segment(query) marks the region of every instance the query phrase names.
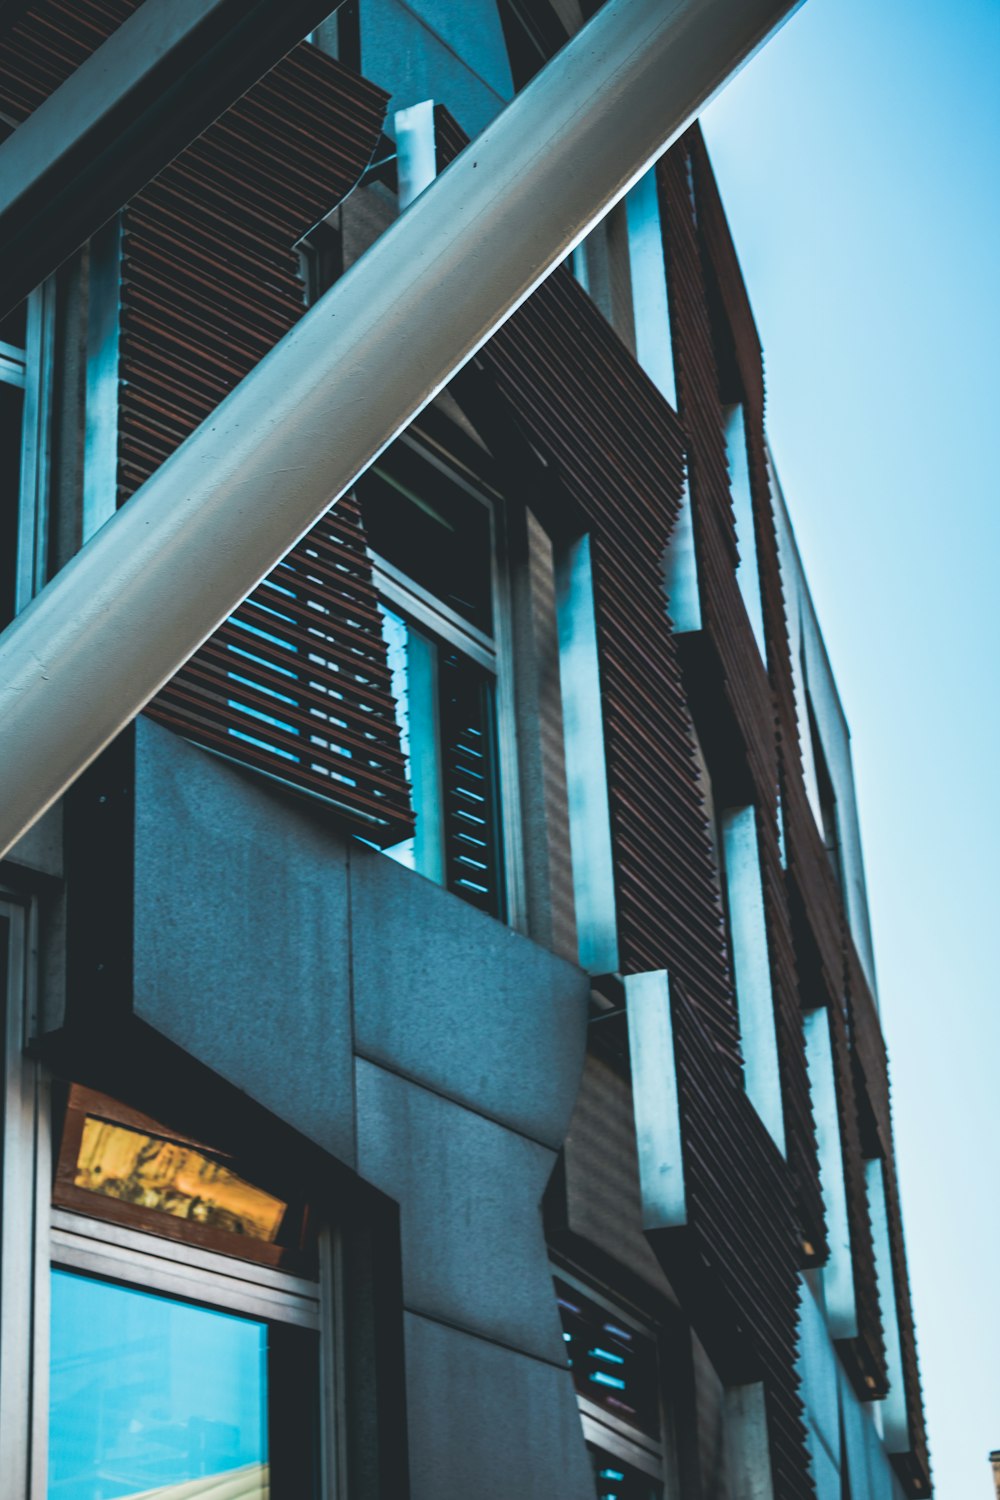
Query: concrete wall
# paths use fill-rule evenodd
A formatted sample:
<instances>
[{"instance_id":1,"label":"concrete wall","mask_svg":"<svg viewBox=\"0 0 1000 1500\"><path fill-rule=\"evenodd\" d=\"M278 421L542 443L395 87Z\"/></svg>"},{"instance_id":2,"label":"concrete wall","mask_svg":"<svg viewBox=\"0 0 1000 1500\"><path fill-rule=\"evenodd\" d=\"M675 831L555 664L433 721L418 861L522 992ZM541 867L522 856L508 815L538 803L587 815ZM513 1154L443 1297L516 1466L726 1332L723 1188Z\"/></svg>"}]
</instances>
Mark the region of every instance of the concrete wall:
<instances>
[{"instance_id":1,"label":"concrete wall","mask_svg":"<svg viewBox=\"0 0 1000 1500\"><path fill-rule=\"evenodd\" d=\"M857 1500L903 1500L904 1493L884 1447L879 1428L878 1403L861 1404L841 1366L827 1328L825 1312L809 1278L803 1277L801 1286L799 1372L817 1500L842 1500L842 1469L846 1460L851 1495Z\"/></svg>"},{"instance_id":2,"label":"concrete wall","mask_svg":"<svg viewBox=\"0 0 1000 1500\"><path fill-rule=\"evenodd\" d=\"M560 1331L539 1204L573 1109L584 1056L587 984L576 968L342 833L316 809L141 719L136 740L133 979L135 1014L399 1203L412 1496L580 1500L592 1484Z\"/></svg>"},{"instance_id":3,"label":"concrete wall","mask_svg":"<svg viewBox=\"0 0 1000 1500\"><path fill-rule=\"evenodd\" d=\"M368 78L390 92L389 121L395 111L429 99L445 104L472 138L494 118L514 93L503 34L495 0L466 0L458 7L449 0L360 0L362 70Z\"/></svg>"}]
</instances>

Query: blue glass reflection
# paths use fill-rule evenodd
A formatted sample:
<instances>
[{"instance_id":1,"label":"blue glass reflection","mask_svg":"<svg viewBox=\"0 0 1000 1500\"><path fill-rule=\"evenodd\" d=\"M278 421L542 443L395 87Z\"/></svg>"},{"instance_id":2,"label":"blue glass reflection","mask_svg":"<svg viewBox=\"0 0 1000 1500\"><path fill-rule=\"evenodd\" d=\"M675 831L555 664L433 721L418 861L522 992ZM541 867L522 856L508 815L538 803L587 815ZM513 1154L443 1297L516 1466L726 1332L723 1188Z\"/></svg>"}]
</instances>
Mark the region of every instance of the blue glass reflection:
<instances>
[{"instance_id":1,"label":"blue glass reflection","mask_svg":"<svg viewBox=\"0 0 1000 1500\"><path fill-rule=\"evenodd\" d=\"M406 621L385 605L381 604L384 637L387 649L387 663L391 676L391 690L395 701L400 734L400 748L405 761L404 774L412 784L413 776L410 739L410 712L409 628ZM415 869L416 841L412 835L384 851L392 858L409 869Z\"/></svg>"},{"instance_id":2,"label":"blue glass reflection","mask_svg":"<svg viewBox=\"0 0 1000 1500\"><path fill-rule=\"evenodd\" d=\"M263 1500L267 1492L267 1334L266 1325L55 1270L52 1280L52 1339L49 1437L48 1500L114 1500L241 1469L240 1500Z\"/></svg>"}]
</instances>

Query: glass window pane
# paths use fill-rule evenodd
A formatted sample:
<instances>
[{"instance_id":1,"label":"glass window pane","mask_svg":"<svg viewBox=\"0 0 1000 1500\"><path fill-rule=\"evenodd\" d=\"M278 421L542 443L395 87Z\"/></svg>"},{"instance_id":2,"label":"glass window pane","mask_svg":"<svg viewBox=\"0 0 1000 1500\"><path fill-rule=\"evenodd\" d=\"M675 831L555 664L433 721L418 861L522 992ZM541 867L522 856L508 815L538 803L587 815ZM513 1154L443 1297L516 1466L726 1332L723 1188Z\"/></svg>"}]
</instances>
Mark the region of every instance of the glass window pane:
<instances>
[{"instance_id":1,"label":"glass window pane","mask_svg":"<svg viewBox=\"0 0 1000 1500\"><path fill-rule=\"evenodd\" d=\"M190 1147L165 1138L139 1132L89 1114L84 1119L73 1184L82 1189L190 1221L270 1243L276 1239L287 1207L282 1201L253 1186L220 1163Z\"/></svg>"},{"instance_id":2,"label":"glass window pane","mask_svg":"<svg viewBox=\"0 0 1000 1500\"><path fill-rule=\"evenodd\" d=\"M119 1500L119 1496L175 1500L174 1488L195 1481L206 1481L183 1492L186 1500L266 1500L268 1492L267 1395L267 1328L264 1324L59 1271L52 1272L52 1336L49 1438L48 1500ZM225 1490L207 1482L227 1475Z\"/></svg>"},{"instance_id":3,"label":"glass window pane","mask_svg":"<svg viewBox=\"0 0 1000 1500\"><path fill-rule=\"evenodd\" d=\"M589 1450L595 1476L598 1500L658 1500L662 1495L662 1488L657 1482L616 1456L592 1445Z\"/></svg>"},{"instance_id":4,"label":"glass window pane","mask_svg":"<svg viewBox=\"0 0 1000 1500\"><path fill-rule=\"evenodd\" d=\"M25 392L18 387L0 381L0 629L14 617L15 599L20 490L23 400Z\"/></svg>"},{"instance_id":5,"label":"glass window pane","mask_svg":"<svg viewBox=\"0 0 1000 1500\"><path fill-rule=\"evenodd\" d=\"M578 1394L619 1421L658 1440L660 1432L658 1375L655 1344L651 1338L632 1328L565 1283L556 1278L556 1290L567 1355Z\"/></svg>"},{"instance_id":6,"label":"glass window pane","mask_svg":"<svg viewBox=\"0 0 1000 1500\"><path fill-rule=\"evenodd\" d=\"M437 468L399 442L358 483L357 492L362 508L368 542L373 551L485 634L492 635L492 539L490 510Z\"/></svg>"}]
</instances>

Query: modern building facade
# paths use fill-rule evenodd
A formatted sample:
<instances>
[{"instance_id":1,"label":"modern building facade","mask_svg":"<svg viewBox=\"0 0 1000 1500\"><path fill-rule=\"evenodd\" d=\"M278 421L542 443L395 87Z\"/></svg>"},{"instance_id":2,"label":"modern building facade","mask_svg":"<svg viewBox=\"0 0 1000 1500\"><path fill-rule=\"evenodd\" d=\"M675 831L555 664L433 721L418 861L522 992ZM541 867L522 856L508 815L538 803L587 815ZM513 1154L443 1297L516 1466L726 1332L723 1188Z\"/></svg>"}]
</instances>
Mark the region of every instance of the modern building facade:
<instances>
[{"instance_id":1,"label":"modern building facade","mask_svg":"<svg viewBox=\"0 0 1000 1500\"><path fill-rule=\"evenodd\" d=\"M848 735L766 432L762 350L704 142L696 126L680 139L266 579L2 864L3 1235L0 1251L0 1463L4 1500L297 1500L302 1497L576 1500L892 1500L932 1494ZM1 624L10 622L589 17L583 0L349 0L167 166L0 324ZM9 135L137 9L138 0L27 0L0 22L0 119Z\"/></svg>"}]
</instances>

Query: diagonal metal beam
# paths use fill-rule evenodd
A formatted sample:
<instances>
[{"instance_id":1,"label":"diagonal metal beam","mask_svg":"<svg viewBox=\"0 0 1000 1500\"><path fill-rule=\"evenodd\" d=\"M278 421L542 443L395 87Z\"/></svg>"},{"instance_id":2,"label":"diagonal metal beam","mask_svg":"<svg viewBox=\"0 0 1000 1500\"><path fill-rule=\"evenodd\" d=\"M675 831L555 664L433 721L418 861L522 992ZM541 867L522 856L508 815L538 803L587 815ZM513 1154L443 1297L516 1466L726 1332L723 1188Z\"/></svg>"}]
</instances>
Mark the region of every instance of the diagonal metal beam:
<instances>
[{"instance_id":1,"label":"diagonal metal beam","mask_svg":"<svg viewBox=\"0 0 1000 1500\"><path fill-rule=\"evenodd\" d=\"M337 6L338 0L144 0L137 10L17 128L0 149L0 314L16 304L119 208Z\"/></svg>"},{"instance_id":2,"label":"diagonal metal beam","mask_svg":"<svg viewBox=\"0 0 1000 1500\"><path fill-rule=\"evenodd\" d=\"M435 395L790 12L800 0L608 0L603 9L391 227L106 525L0 638L0 854L32 824L373 459Z\"/></svg>"}]
</instances>

